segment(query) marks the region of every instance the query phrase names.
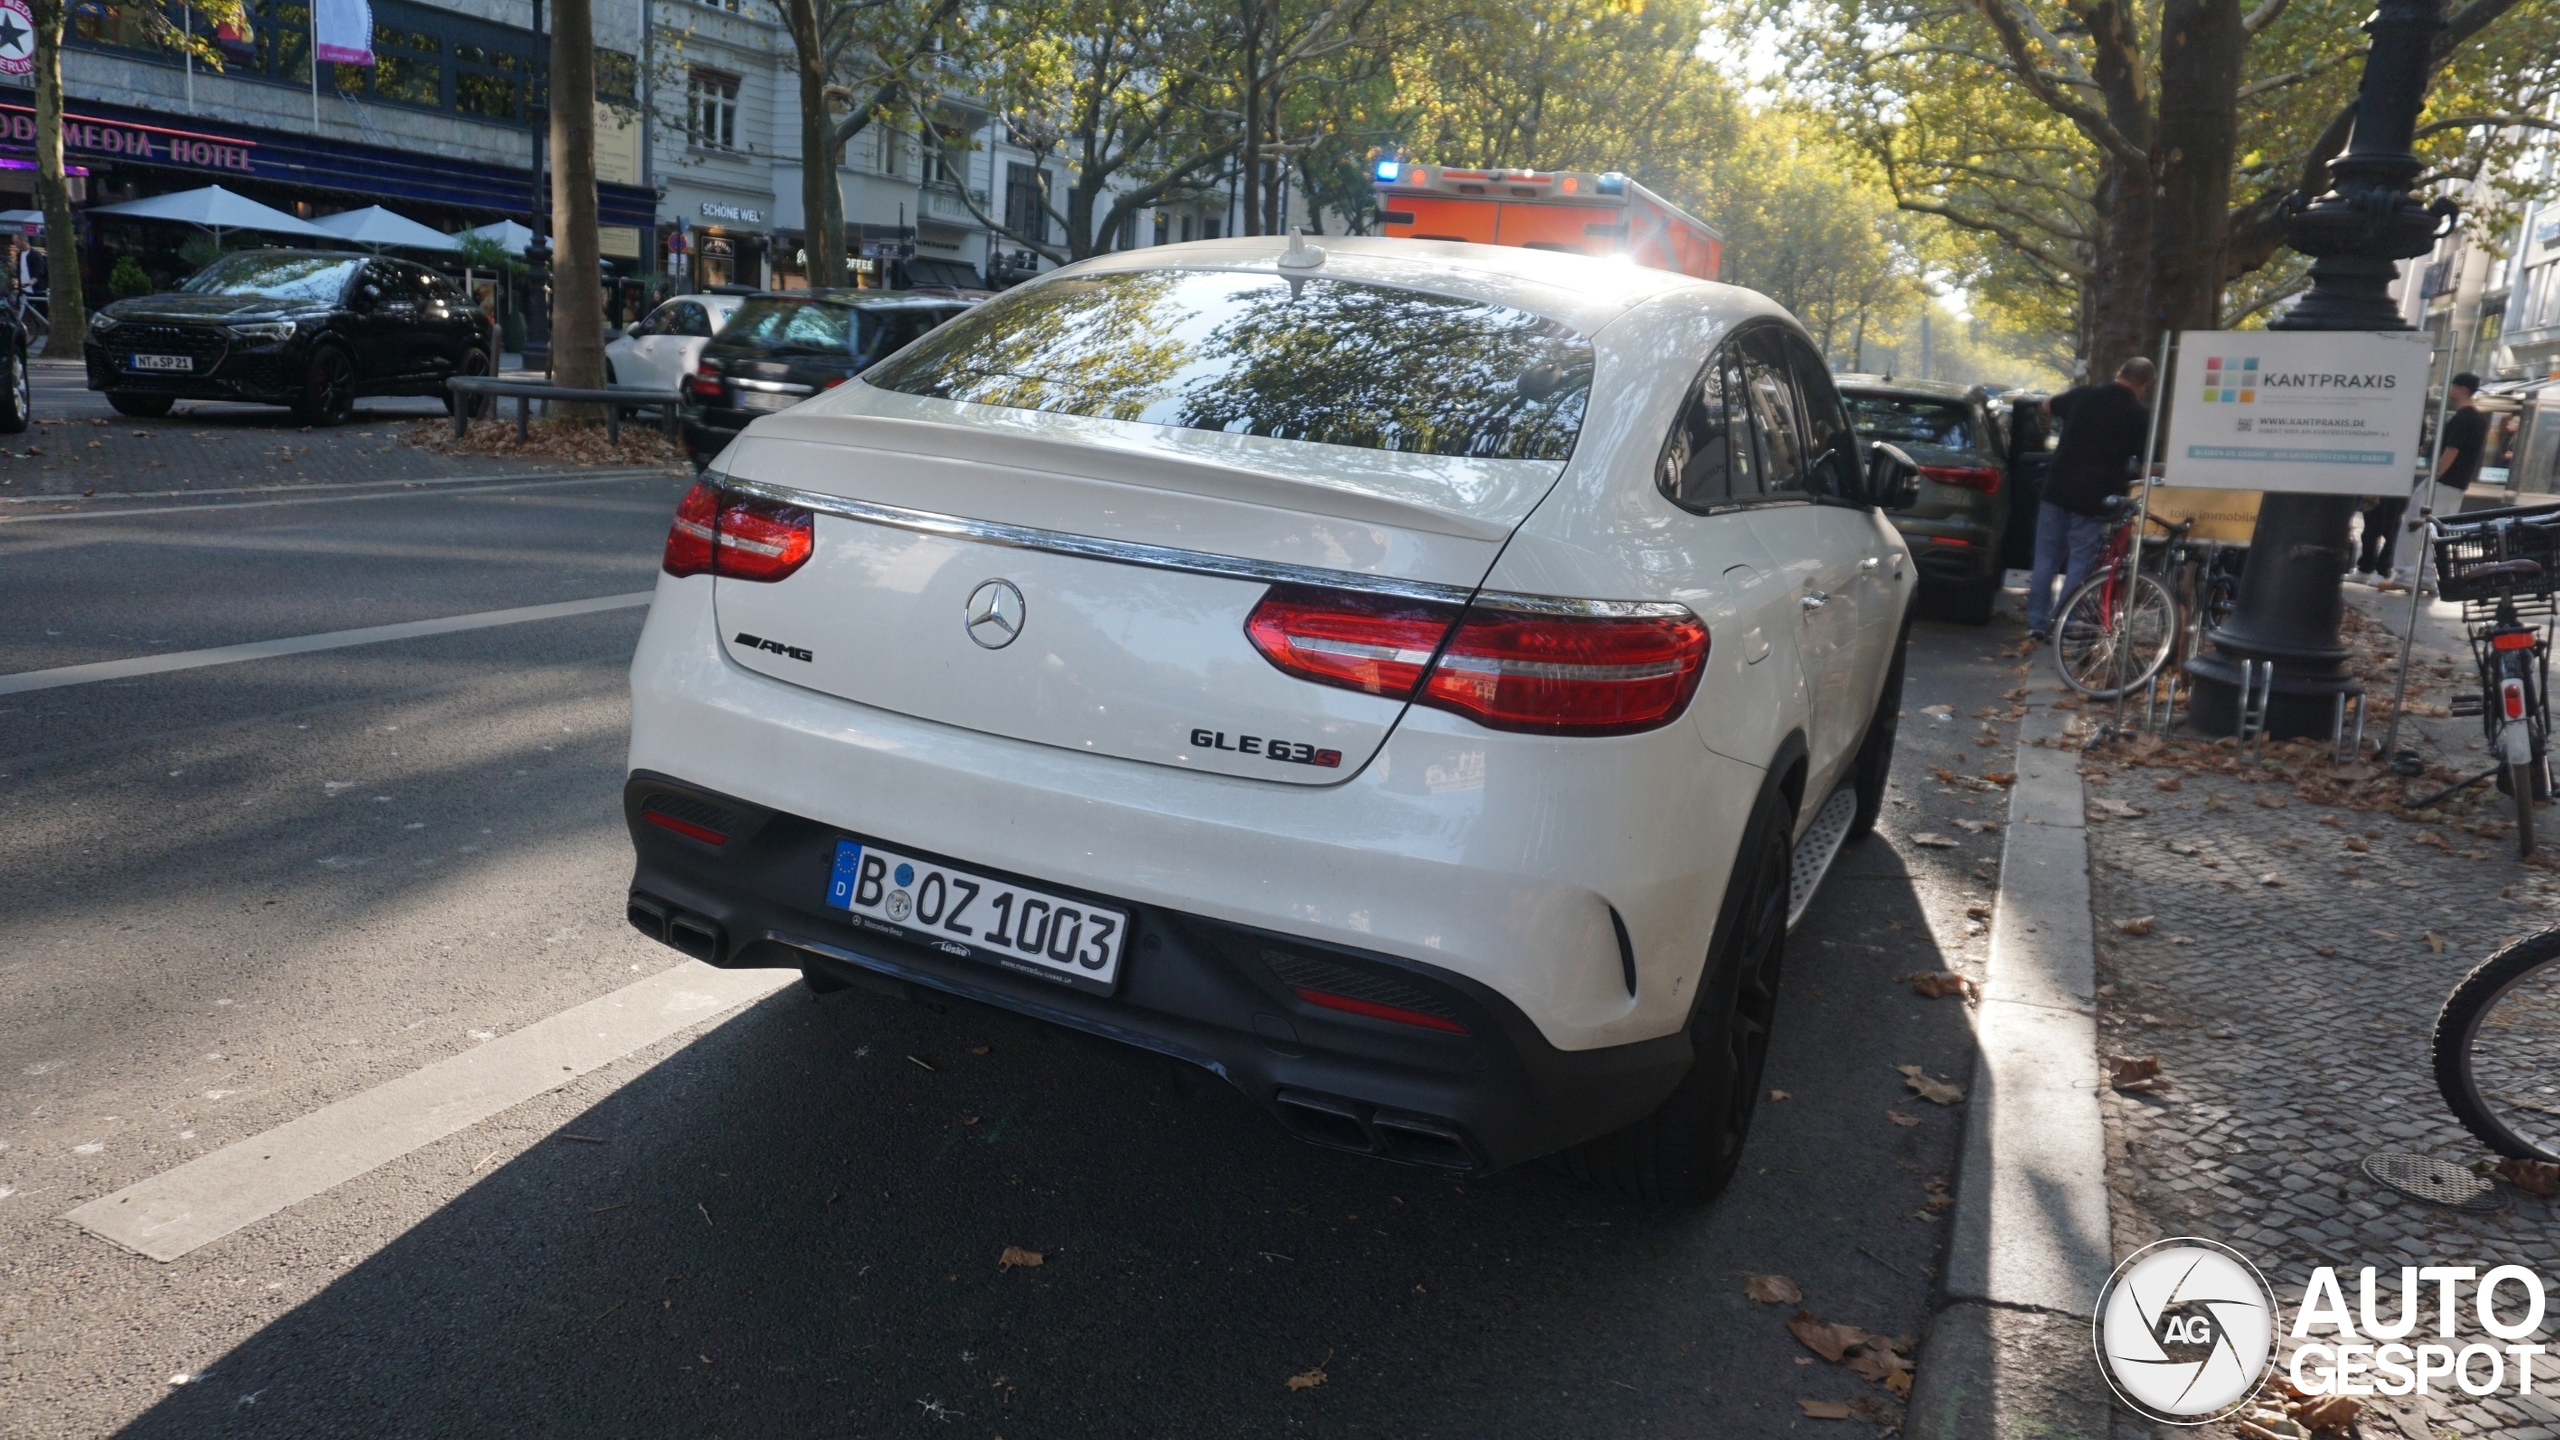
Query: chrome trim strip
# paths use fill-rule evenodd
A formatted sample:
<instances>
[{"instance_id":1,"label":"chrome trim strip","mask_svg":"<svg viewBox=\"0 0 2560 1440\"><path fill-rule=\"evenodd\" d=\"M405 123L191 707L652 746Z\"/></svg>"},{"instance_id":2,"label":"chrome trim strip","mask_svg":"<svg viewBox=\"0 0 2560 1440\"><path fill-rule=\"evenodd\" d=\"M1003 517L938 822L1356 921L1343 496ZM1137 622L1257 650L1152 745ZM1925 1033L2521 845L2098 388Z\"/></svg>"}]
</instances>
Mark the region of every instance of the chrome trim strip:
<instances>
[{"instance_id":1,"label":"chrome trim strip","mask_svg":"<svg viewBox=\"0 0 2560 1440\"><path fill-rule=\"evenodd\" d=\"M1241 558L940 514L809 492L788 486L705 473L704 481L822 514L926 534L1152 569L1269 583L1292 583L1462 605L1475 593L1471 588L1364 575L1358 573Z\"/></svg>"},{"instance_id":2,"label":"chrome trim strip","mask_svg":"<svg viewBox=\"0 0 2560 1440\"><path fill-rule=\"evenodd\" d=\"M770 393L807 395L816 393L815 387L790 383L766 381L743 377L724 377L739 388Z\"/></svg>"},{"instance_id":3,"label":"chrome trim strip","mask_svg":"<svg viewBox=\"0 0 2560 1440\"><path fill-rule=\"evenodd\" d=\"M1223 578L1305 585L1456 605L1473 601L1480 607L1527 614L1588 618L1695 618L1689 607L1673 602L1613 601L1497 592L1221 555L940 514L811 492L769 482L743 479L705 471L703 481L821 514L920 533L1132 566Z\"/></svg>"}]
</instances>

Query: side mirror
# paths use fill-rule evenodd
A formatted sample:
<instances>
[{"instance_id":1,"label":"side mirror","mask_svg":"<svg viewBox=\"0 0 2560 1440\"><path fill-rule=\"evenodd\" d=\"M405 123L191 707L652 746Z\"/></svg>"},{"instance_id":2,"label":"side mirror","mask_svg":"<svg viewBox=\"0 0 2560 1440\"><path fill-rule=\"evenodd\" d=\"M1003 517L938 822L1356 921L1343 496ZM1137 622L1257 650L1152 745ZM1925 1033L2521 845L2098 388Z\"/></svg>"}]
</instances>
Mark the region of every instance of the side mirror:
<instances>
[{"instance_id":1,"label":"side mirror","mask_svg":"<svg viewBox=\"0 0 2560 1440\"><path fill-rule=\"evenodd\" d=\"M1867 492L1872 503L1885 510L1905 509L1917 503L1920 495L1920 474L1918 465L1900 448L1881 440L1870 443L1867 461Z\"/></svg>"}]
</instances>

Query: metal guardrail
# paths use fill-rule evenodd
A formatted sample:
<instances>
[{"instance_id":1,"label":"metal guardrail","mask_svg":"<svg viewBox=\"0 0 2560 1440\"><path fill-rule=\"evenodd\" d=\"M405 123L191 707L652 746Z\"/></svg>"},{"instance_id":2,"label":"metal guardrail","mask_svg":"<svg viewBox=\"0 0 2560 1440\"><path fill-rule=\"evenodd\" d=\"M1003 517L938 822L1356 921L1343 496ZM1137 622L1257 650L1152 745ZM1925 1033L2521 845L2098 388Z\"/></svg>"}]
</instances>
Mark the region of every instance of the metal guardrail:
<instances>
[{"instance_id":1,"label":"metal guardrail","mask_svg":"<svg viewBox=\"0 0 2560 1440\"><path fill-rule=\"evenodd\" d=\"M493 377L453 377L446 387L458 397L453 409L453 437L464 436L478 406L463 402L463 397L486 397L492 402L509 396L516 400L516 426L520 444L529 438L529 420L535 404L596 404L604 408L609 441L618 442L623 411L658 411L662 431L672 439L680 438L682 396L679 392L618 385L589 388L564 387L545 380L512 380Z\"/></svg>"}]
</instances>

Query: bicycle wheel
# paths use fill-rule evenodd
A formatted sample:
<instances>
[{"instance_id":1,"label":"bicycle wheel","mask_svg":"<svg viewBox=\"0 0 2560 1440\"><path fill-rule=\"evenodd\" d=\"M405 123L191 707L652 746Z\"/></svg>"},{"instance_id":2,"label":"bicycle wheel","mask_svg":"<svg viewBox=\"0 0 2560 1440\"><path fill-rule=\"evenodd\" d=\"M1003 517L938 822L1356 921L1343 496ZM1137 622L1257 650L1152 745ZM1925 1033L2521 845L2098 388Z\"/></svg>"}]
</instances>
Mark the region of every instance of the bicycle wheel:
<instances>
[{"instance_id":1,"label":"bicycle wheel","mask_svg":"<svg viewBox=\"0 0 2560 1440\"><path fill-rule=\"evenodd\" d=\"M2177 612L2173 597L2159 580L2145 572L2134 576L2129 601L2119 596L2110 606L2109 575L2096 576L2068 599L2053 627L2055 663L2062 679L2077 692L2097 698L2110 698L2147 682L2166 662L2177 638Z\"/></svg>"},{"instance_id":2,"label":"bicycle wheel","mask_svg":"<svg viewBox=\"0 0 2560 1440\"><path fill-rule=\"evenodd\" d=\"M2482 963L2456 987L2440 1011L2433 1042L2433 1063L2440 1092L2458 1120L2486 1146L2505 1156L2560 1162L2560 1066L2552 1063L2560 1037L2560 930L2549 930L2521 939Z\"/></svg>"}]
</instances>

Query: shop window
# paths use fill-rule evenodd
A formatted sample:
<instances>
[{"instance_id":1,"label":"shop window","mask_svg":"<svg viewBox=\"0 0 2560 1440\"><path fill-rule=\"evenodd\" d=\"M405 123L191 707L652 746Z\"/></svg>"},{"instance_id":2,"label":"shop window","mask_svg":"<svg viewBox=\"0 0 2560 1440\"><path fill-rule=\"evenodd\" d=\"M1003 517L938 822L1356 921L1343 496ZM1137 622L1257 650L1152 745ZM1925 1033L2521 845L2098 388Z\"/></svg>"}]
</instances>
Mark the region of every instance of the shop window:
<instances>
[{"instance_id":1,"label":"shop window","mask_svg":"<svg viewBox=\"0 0 2560 1440\"><path fill-rule=\"evenodd\" d=\"M1049 177L1046 171L1034 166L1018 163L1008 163L1005 191L1005 227L1016 235L1035 243L1048 243L1050 231L1048 203Z\"/></svg>"},{"instance_id":2,"label":"shop window","mask_svg":"<svg viewBox=\"0 0 2560 1440\"><path fill-rule=\"evenodd\" d=\"M722 150L736 150L737 113L740 82L737 78L704 71L694 71L688 75L686 131L691 141L697 147Z\"/></svg>"}]
</instances>

